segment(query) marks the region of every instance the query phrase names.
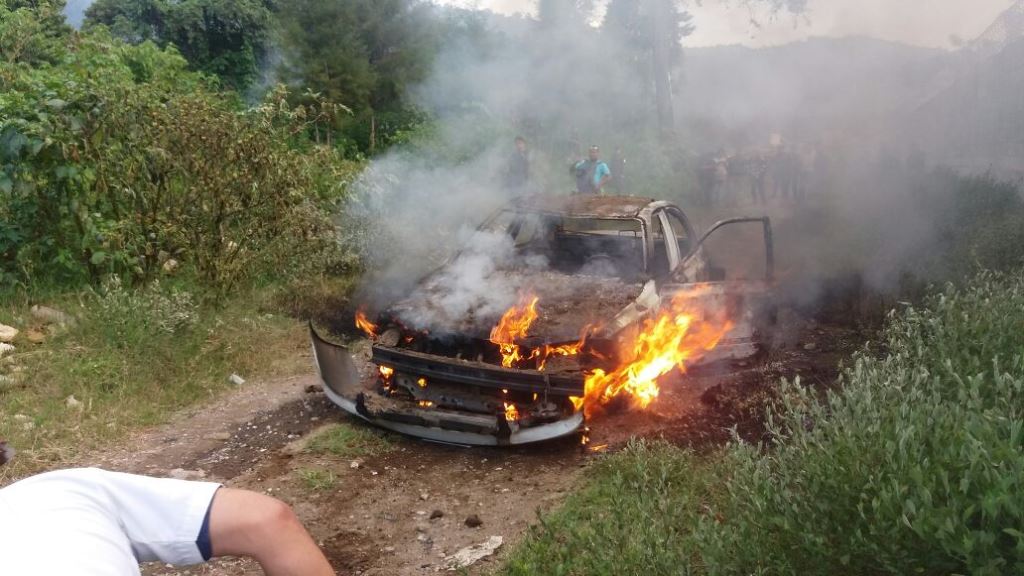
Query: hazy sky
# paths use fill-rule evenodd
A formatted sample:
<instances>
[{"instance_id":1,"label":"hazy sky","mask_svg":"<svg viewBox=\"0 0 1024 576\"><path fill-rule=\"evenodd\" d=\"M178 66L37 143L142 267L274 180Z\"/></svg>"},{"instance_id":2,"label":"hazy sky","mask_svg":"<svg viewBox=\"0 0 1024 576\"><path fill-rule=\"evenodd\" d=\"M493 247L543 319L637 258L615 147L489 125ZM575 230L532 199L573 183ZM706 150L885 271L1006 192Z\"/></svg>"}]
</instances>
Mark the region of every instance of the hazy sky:
<instances>
[{"instance_id":1,"label":"hazy sky","mask_svg":"<svg viewBox=\"0 0 1024 576\"><path fill-rule=\"evenodd\" d=\"M740 43L755 46L778 44L814 36L836 36L863 35L924 46L951 47L951 37L971 39L981 34L999 14L1013 4L1015 0L809 0L807 13L795 17L786 13L773 17L765 12L752 13L737 0L703 0L700 7L691 2L697 30L684 44L692 46L701 46ZM441 3L475 6L505 13L531 12L536 0L435 0Z\"/></svg>"}]
</instances>

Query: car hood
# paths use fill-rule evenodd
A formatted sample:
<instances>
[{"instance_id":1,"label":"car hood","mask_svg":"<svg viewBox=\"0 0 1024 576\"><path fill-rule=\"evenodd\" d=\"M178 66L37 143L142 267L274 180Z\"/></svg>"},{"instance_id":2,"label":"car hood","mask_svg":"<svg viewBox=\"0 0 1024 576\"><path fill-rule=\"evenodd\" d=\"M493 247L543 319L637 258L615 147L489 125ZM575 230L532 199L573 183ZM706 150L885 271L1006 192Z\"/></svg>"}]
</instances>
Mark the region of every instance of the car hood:
<instances>
[{"instance_id":1,"label":"car hood","mask_svg":"<svg viewBox=\"0 0 1024 576\"><path fill-rule=\"evenodd\" d=\"M575 341L587 325L594 327L605 325L640 295L644 284L626 282L620 279L597 276L565 274L548 270L498 270L484 278L465 277L463 284L449 282L450 274L443 270L422 281L407 297L394 304L387 312L391 317L408 328L429 332L434 336L453 334L486 339L503 314L524 298L537 297L538 318L530 327L527 340L537 343Z\"/></svg>"}]
</instances>

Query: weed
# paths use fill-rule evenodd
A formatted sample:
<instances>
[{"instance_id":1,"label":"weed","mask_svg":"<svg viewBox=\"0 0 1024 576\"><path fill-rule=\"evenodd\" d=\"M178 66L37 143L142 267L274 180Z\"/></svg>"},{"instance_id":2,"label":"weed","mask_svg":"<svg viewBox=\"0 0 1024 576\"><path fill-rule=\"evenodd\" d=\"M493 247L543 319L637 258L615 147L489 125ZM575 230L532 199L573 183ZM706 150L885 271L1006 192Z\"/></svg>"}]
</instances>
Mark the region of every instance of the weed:
<instances>
[{"instance_id":1,"label":"weed","mask_svg":"<svg viewBox=\"0 0 1024 576\"><path fill-rule=\"evenodd\" d=\"M295 473L308 489L316 491L330 490L334 487L337 479L333 471L316 468L304 468L296 471Z\"/></svg>"},{"instance_id":2,"label":"weed","mask_svg":"<svg viewBox=\"0 0 1024 576\"><path fill-rule=\"evenodd\" d=\"M659 444L636 443L596 464L584 487L569 498L561 509L546 516L509 558L503 573L606 574L638 573L653 574L964 574L992 575L1024 572L1024 423L1024 272L1009 276L983 273L963 289L949 288L928 300L925 307L892 314L882 334L884 357L861 353L842 374L841 385L820 402L816 392L792 383L783 386L781 408L769 414L770 448L735 443L713 457L697 458L683 450Z\"/></svg>"},{"instance_id":3,"label":"weed","mask_svg":"<svg viewBox=\"0 0 1024 576\"><path fill-rule=\"evenodd\" d=\"M52 296L48 303L78 317L77 324L60 329L33 324L27 295L0 295L0 318L23 328L14 353L5 355L0 372L14 376L13 382L0 387L0 437L7 438L19 452L18 457L0 472L0 481L66 461L75 454L118 438L130 429L162 422L177 409L210 399L229 387L228 376L237 372L249 379L274 376L309 367L303 326L283 316L252 313L259 295L238 294L232 304L221 307L198 304L186 287L155 286L129 292L115 282L98 291L74 296ZM45 341L36 345L26 338L30 330L45 335ZM71 395L80 403L67 402Z\"/></svg>"},{"instance_id":4,"label":"weed","mask_svg":"<svg viewBox=\"0 0 1024 576\"><path fill-rule=\"evenodd\" d=\"M306 450L315 453L328 454L344 458L375 456L389 452L393 447L391 440L380 432L361 426L344 423L329 427L310 440Z\"/></svg>"}]
</instances>

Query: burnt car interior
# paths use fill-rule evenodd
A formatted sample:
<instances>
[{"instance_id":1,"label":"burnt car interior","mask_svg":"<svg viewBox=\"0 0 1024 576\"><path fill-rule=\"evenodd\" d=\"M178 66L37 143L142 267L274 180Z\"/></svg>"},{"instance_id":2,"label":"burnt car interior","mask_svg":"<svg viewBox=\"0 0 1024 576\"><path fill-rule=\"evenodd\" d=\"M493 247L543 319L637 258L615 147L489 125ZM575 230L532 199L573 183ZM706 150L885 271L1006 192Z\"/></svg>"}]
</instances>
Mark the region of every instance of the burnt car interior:
<instances>
[{"instance_id":1,"label":"burnt car interior","mask_svg":"<svg viewBox=\"0 0 1024 576\"><path fill-rule=\"evenodd\" d=\"M575 217L557 214L510 212L505 212L493 221L490 229L508 233L513 240L517 251L526 256L540 256L545 257L550 268L561 273L613 277L632 282L641 280L644 274L643 222L637 218L609 218Z\"/></svg>"}]
</instances>

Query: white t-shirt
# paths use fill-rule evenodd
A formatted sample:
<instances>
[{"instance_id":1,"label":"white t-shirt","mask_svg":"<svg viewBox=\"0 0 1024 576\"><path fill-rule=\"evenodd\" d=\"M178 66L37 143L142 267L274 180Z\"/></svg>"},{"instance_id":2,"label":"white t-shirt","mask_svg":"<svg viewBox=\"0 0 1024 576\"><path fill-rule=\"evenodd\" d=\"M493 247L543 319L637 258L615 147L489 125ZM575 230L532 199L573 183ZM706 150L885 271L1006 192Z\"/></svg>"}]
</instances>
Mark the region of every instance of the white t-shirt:
<instances>
[{"instance_id":1,"label":"white t-shirt","mask_svg":"<svg viewBox=\"0 0 1024 576\"><path fill-rule=\"evenodd\" d=\"M0 490L0 575L9 576L115 576L140 574L138 563L157 560L176 565L194 564L204 561L195 542L214 495L220 484L153 478L88 468L49 472L22 480Z\"/></svg>"}]
</instances>

